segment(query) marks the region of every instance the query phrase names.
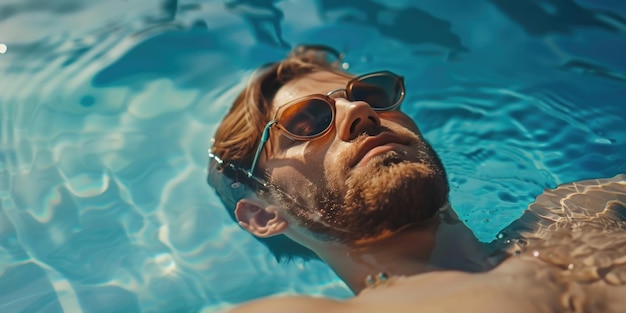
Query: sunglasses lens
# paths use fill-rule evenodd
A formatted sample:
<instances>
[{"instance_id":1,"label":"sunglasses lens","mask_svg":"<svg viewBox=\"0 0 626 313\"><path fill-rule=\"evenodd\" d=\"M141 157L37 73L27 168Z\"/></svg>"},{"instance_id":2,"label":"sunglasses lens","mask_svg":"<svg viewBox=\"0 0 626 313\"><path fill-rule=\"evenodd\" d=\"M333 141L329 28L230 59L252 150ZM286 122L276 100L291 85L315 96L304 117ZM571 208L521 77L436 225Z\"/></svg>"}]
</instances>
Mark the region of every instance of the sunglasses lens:
<instances>
[{"instance_id":1,"label":"sunglasses lens","mask_svg":"<svg viewBox=\"0 0 626 313\"><path fill-rule=\"evenodd\" d=\"M333 111L330 104L326 100L314 98L301 101L290 106L280 115L279 123L286 131L297 137L314 137L326 131L331 126L333 115Z\"/></svg>"},{"instance_id":2,"label":"sunglasses lens","mask_svg":"<svg viewBox=\"0 0 626 313\"><path fill-rule=\"evenodd\" d=\"M360 80L354 81L350 89L350 93L351 101L364 101L371 105L375 109L382 110L390 108L399 102L402 96L402 84L400 79L395 76L387 74L366 77Z\"/></svg>"}]
</instances>

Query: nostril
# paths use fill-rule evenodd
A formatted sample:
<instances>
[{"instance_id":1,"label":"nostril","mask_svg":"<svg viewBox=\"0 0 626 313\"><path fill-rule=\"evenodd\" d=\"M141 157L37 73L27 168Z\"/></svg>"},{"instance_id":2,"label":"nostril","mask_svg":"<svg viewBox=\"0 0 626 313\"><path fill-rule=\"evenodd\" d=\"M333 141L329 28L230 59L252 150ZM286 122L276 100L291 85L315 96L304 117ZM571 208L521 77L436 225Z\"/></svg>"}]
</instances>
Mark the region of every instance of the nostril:
<instances>
[{"instance_id":1,"label":"nostril","mask_svg":"<svg viewBox=\"0 0 626 313\"><path fill-rule=\"evenodd\" d=\"M350 127L350 133L352 134L354 131L356 127L360 121L362 119L358 118L354 120Z\"/></svg>"}]
</instances>

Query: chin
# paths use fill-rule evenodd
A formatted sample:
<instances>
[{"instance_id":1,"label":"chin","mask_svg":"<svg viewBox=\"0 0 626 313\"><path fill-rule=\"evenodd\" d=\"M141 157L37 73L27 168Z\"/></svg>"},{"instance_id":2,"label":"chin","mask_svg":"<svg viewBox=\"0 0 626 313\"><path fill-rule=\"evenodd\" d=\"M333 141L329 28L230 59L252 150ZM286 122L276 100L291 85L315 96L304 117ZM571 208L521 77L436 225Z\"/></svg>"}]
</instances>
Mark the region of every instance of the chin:
<instances>
[{"instance_id":1,"label":"chin","mask_svg":"<svg viewBox=\"0 0 626 313\"><path fill-rule=\"evenodd\" d=\"M315 195L309 195L316 199L303 206L290 202L284 204L290 208L290 213L300 225L321 239L346 244L354 244L365 239L375 238L385 234L394 233L412 226L423 224L433 218L448 201L448 185L445 171L437 155L427 147L423 147L416 153L407 153L391 151L372 158L368 162L352 170L346 179L334 178L318 185L328 187L323 190L317 190Z\"/></svg>"},{"instance_id":2,"label":"chin","mask_svg":"<svg viewBox=\"0 0 626 313\"><path fill-rule=\"evenodd\" d=\"M385 222L390 226L394 225L398 227L405 226L400 224L411 222L419 222L431 218L448 200L448 186L445 171L435 162L430 162L426 160L408 161L392 153L376 160L378 162L372 162L362 171L351 176L347 182L349 191L346 195L345 204L359 204L353 209L386 215Z\"/></svg>"},{"instance_id":3,"label":"chin","mask_svg":"<svg viewBox=\"0 0 626 313\"><path fill-rule=\"evenodd\" d=\"M390 152L372 159L365 165L354 171L346 181L343 190L328 191L320 200L318 210L324 222L320 223L309 220L304 221L312 231L327 239L347 244L370 238L375 238L386 233L393 233L405 228L421 224L432 219L448 201L448 186L445 172L438 159L407 160L401 154Z\"/></svg>"}]
</instances>

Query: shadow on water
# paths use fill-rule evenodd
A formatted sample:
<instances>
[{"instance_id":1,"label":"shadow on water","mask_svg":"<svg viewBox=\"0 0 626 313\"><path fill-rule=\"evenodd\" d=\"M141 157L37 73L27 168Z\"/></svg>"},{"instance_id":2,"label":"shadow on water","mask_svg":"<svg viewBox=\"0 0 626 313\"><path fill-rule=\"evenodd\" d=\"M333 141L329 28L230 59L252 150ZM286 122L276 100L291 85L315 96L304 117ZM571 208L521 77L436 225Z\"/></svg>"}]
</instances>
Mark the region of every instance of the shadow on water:
<instances>
[{"instance_id":1,"label":"shadow on water","mask_svg":"<svg viewBox=\"0 0 626 313\"><path fill-rule=\"evenodd\" d=\"M519 0L515 1L501 0L489 0L496 8L518 25L528 34L535 37L541 37L553 35L573 35L577 29L588 28L617 33L626 33L626 19L614 12L584 7L573 0ZM578 57L574 57L554 67L560 70L585 75L590 75L623 83L626 82L626 75L614 69L600 65L595 62L585 60Z\"/></svg>"},{"instance_id":2,"label":"shadow on water","mask_svg":"<svg viewBox=\"0 0 626 313\"><path fill-rule=\"evenodd\" d=\"M163 14L156 18L154 18L148 19L152 22L170 22L175 20L177 11L178 9L178 0L161 0L160 7L161 10Z\"/></svg>"},{"instance_id":3,"label":"shadow on water","mask_svg":"<svg viewBox=\"0 0 626 313\"><path fill-rule=\"evenodd\" d=\"M431 44L445 49L444 53L452 57L461 52L468 52L467 48L463 45L459 36L451 31L451 23L416 7L394 8L369 0L320 0L318 6L320 16L326 21L342 23L350 23L375 28L384 36L412 45ZM283 38L281 25L284 15L283 11L276 7L277 0L232 0L225 2L225 7L232 12L242 17L251 27L255 37L259 42L281 48L289 48L290 44ZM441 51L416 50L415 54L442 54Z\"/></svg>"},{"instance_id":4,"label":"shadow on water","mask_svg":"<svg viewBox=\"0 0 626 313\"><path fill-rule=\"evenodd\" d=\"M377 29L382 35L411 45L432 44L446 49L451 58L460 52L468 52L467 48L463 45L459 36L451 31L451 22L441 19L423 10L413 6L402 8L394 8L369 0L346 0L342 1L328 0L320 0L320 14L324 19L359 24ZM421 50L414 50L415 54L432 54L436 52Z\"/></svg>"},{"instance_id":5,"label":"shadow on water","mask_svg":"<svg viewBox=\"0 0 626 313\"><path fill-rule=\"evenodd\" d=\"M560 70L595 76L614 80L619 82L626 83L626 75L606 67L592 63L588 61L578 59L574 59L568 61L561 65L556 68L560 69Z\"/></svg>"},{"instance_id":6,"label":"shadow on water","mask_svg":"<svg viewBox=\"0 0 626 313\"><path fill-rule=\"evenodd\" d=\"M54 13L65 14L72 12L76 12L81 10L83 6L82 4L72 0L44 1L27 0L9 4L0 4L0 21L21 13L31 11L46 11Z\"/></svg>"},{"instance_id":7,"label":"shadow on water","mask_svg":"<svg viewBox=\"0 0 626 313\"><path fill-rule=\"evenodd\" d=\"M282 36L282 30L280 24L284 17L283 11L279 9L274 5L280 0L231 0L224 3L226 8L236 14L241 16L250 26L257 40L265 44L289 49L290 45Z\"/></svg>"},{"instance_id":8,"label":"shadow on water","mask_svg":"<svg viewBox=\"0 0 626 313\"><path fill-rule=\"evenodd\" d=\"M75 13L80 11L91 5L97 4L97 1L88 2L90 1L62 0L48 1L36 0L23 0L18 2L6 4L0 4L0 20L4 20L16 15L27 12L48 12L63 15L70 13ZM155 2L159 3L159 7L164 14L165 15L154 19L155 22L160 21L171 21L175 18L179 5L178 0L161 0ZM182 7L182 10L190 6L188 5Z\"/></svg>"},{"instance_id":9,"label":"shadow on water","mask_svg":"<svg viewBox=\"0 0 626 313\"><path fill-rule=\"evenodd\" d=\"M619 15L612 12L595 9L590 9L583 7L572 0L518 0L514 1L506 0L488 0L493 4L503 13L519 25L529 34L533 36L542 36L555 33L561 33L570 34L577 28L598 28L610 31L624 31L626 28L626 20Z\"/></svg>"},{"instance_id":10,"label":"shadow on water","mask_svg":"<svg viewBox=\"0 0 626 313\"><path fill-rule=\"evenodd\" d=\"M198 20L191 28L187 29L178 28L159 33L154 36L140 42L113 63L100 71L93 79L94 86L106 86L126 83L125 78L146 74L159 77L169 77L184 76L189 70L190 63L186 60L195 56L200 56L209 52L217 50L219 46L213 33L209 32L206 23ZM207 76L213 73L206 73Z\"/></svg>"}]
</instances>

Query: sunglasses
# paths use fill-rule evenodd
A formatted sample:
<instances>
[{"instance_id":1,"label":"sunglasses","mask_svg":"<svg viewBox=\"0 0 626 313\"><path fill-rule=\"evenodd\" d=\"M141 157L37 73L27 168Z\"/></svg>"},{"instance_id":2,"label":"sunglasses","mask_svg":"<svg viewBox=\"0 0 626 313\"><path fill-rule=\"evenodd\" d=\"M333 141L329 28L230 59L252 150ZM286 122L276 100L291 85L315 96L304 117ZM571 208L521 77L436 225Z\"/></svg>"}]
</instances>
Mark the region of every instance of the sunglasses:
<instances>
[{"instance_id":1,"label":"sunglasses","mask_svg":"<svg viewBox=\"0 0 626 313\"><path fill-rule=\"evenodd\" d=\"M335 98L339 96L351 101L363 101L370 105L374 111L390 111L398 108L404 97L405 93L404 78L389 71L381 71L359 76L349 81L345 88L336 89L325 95L321 94L311 95L291 101L278 108L273 119L266 124L249 171L248 176L252 175L262 151L269 138L269 132L272 127L277 127L289 138L294 140L307 141L322 137L332 129L336 113Z\"/></svg>"}]
</instances>

